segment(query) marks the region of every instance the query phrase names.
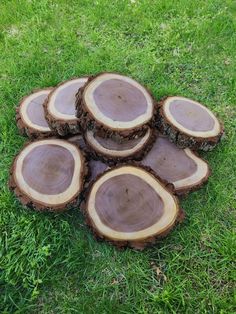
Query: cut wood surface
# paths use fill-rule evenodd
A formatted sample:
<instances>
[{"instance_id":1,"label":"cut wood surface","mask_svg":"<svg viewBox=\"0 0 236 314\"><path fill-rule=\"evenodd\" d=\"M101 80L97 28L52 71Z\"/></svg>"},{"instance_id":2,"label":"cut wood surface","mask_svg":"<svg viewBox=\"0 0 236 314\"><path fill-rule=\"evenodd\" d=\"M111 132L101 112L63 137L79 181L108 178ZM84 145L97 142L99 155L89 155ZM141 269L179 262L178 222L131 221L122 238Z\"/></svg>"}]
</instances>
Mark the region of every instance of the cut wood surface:
<instances>
[{"instance_id":1,"label":"cut wood surface","mask_svg":"<svg viewBox=\"0 0 236 314\"><path fill-rule=\"evenodd\" d=\"M78 198L83 187L85 177L87 173L87 167L81 150L75 145L66 141L58 139L45 139L27 144L16 157L12 166L10 180L9 184L11 188L22 203L37 210L44 211L62 211L76 205Z\"/></svg>"},{"instance_id":2,"label":"cut wood surface","mask_svg":"<svg viewBox=\"0 0 236 314\"><path fill-rule=\"evenodd\" d=\"M172 229L176 222L182 218L182 212L179 207L177 199L166 187L164 183L158 178L154 174L151 170L131 165L119 166L107 171L98 177L91 186L86 200L85 211L88 222L97 236L108 240L119 246L129 246L142 249L149 243L154 241L156 237L165 236Z\"/></svg>"},{"instance_id":3,"label":"cut wood surface","mask_svg":"<svg viewBox=\"0 0 236 314\"><path fill-rule=\"evenodd\" d=\"M35 91L31 94L27 96L22 99L19 105L16 109L16 117L17 125L22 135L26 135L31 138L43 138L48 137L54 134L54 133L50 128L45 118L43 104L48 95L52 90L52 88L48 88Z\"/></svg>"},{"instance_id":4,"label":"cut wood surface","mask_svg":"<svg viewBox=\"0 0 236 314\"><path fill-rule=\"evenodd\" d=\"M184 148L188 147L193 149L210 150L214 148L219 142L223 134L223 127L216 117L208 108L197 102L184 97L174 96L176 97L166 97L160 104L156 121L157 126L163 134L167 135L171 141L176 143L179 147Z\"/></svg>"},{"instance_id":5,"label":"cut wood surface","mask_svg":"<svg viewBox=\"0 0 236 314\"><path fill-rule=\"evenodd\" d=\"M167 138L160 135L158 135L154 144L152 148L144 158L141 163L145 166L149 166L160 177L168 182L173 184L176 193L180 195L199 188L207 181L210 174L210 170L207 162L202 159L196 155L193 151L188 148L184 149L178 148L175 144L170 142Z\"/></svg>"},{"instance_id":6,"label":"cut wood surface","mask_svg":"<svg viewBox=\"0 0 236 314\"><path fill-rule=\"evenodd\" d=\"M152 98L147 89L136 81L126 76L113 73L102 73L94 77L91 77L84 87L80 89L77 95L76 104L77 116L81 125L84 130L88 129L96 131L99 130L102 137L131 138L144 133L147 129L147 125L151 123L152 121L154 110L154 103Z\"/></svg>"},{"instance_id":7,"label":"cut wood surface","mask_svg":"<svg viewBox=\"0 0 236 314\"><path fill-rule=\"evenodd\" d=\"M94 157L95 159L99 159L105 162L116 163L121 161L134 160L140 160L149 150L151 148L155 138L154 132L149 127L146 132L143 136L137 137L133 139L126 139L118 141L114 139L110 138L103 138L93 131L90 130L86 131L84 136L88 149L89 147L88 153Z\"/></svg>"},{"instance_id":8,"label":"cut wood surface","mask_svg":"<svg viewBox=\"0 0 236 314\"><path fill-rule=\"evenodd\" d=\"M75 96L79 89L86 83L88 78L83 77L81 78L75 78L61 83L56 87L52 90L44 104L46 118L51 128L56 131L59 135L64 136L70 134L75 134L80 133L80 126L77 119L75 115Z\"/></svg>"}]
</instances>

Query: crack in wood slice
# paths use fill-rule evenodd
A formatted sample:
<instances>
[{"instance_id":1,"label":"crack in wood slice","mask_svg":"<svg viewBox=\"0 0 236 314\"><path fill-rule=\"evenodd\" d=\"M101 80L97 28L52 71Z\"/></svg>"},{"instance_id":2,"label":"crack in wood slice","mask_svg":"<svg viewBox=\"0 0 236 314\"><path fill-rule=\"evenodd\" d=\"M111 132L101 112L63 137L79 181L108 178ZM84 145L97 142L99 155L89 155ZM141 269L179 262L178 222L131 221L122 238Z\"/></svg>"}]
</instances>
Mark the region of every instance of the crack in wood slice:
<instances>
[{"instance_id":1,"label":"crack in wood slice","mask_svg":"<svg viewBox=\"0 0 236 314\"><path fill-rule=\"evenodd\" d=\"M85 85L79 91L76 98L76 109L79 122L83 130L92 130L96 132L98 131L102 137L111 137L121 141L124 138L133 138L136 136L142 136L147 130L149 125L153 124L154 102L149 92L140 84L136 81L126 76L113 73L101 73L94 77L91 77Z\"/></svg>"},{"instance_id":2,"label":"crack in wood slice","mask_svg":"<svg viewBox=\"0 0 236 314\"><path fill-rule=\"evenodd\" d=\"M176 145L182 148L186 148L186 147L197 150L198 149L208 151L213 149L219 142L224 132L223 126L209 109L197 102L184 97L175 96L173 97L167 97L159 103L158 110L156 117L156 124L158 128L163 134L167 135L172 142L176 143Z\"/></svg>"},{"instance_id":3,"label":"crack in wood slice","mask_svg":"<svg viewBox=\"0 0 236 314\"><path fill-rule=\"evenodd\" d=\"M71 134L78 134L81 130L78 119L75 115L75 96L79 89L87 82L88 78L86 76L81 78L74 78L67 81L62 82L56 87L52 90L44 104L45 114L46 119L51 128L57 132L61 136L65 136Z\"/></svg>"},{"instance_id":4,"label":"crack in wood slice","mask_svg":"<svg viewBox=\"0 0 236 314\"><path fill-rule=\"evenodd\" d=\"M100 136L93 131L89 130L85 132L84 137L88 149L87 152L95 159L101 160L106 163L113 164L130 160L141 160L147 153L151 148L156 136L151 128L149 128L143 136L132 139L126 139L119 141L109 138L104 138Z\"/></svg>"},{"instance_id":5,"label":"crack in wood slice","mask_svg":"<svg viewBox=\"0 0 236 314\"><path fill-rule=\"evenodd\" d=\"M77 205L84 183L84 179L87 174L87 165L80 149L75 145L66 141L58 139L45 139L27 144L16 157L12 165L10 173L9 187L12 189L23 205L28 206L40 211L63 211Z\"/></svg>"},{"instance_id":6,"label":"crack in wood slice","mask_svg":"<svg viewBox=\"0 0 236 314\"><path fill-rule=\"evenodd\" d=\"M45 89L35 90L32 94L25 96L21 101L19 105L16 109L16 118L17 126L21 134L27 136L32 139L37 139L49 137L55 134L50 128L45 118L43 104L48 95L52 90L52 88L47 88Z\"/></svg>"},{"instance_id":7,"label":"crack in wood slice","mask_svg":"<svg viewBox=\"0 0 236 314\"><path fill-rule=\"evenodd\" d=\"M162 237L167 235L177 222L183 219L183 213L179 206L177 198L172 194L163 181L156 176L153 171L148 168L130 165L116 167L107 171L98 177L92 184L88 192L84 209L87 218L87 222L98 237L107 240L120 247L129 246L139 249L143 249L147 245L155 242L156 238Z\"/></svg>"},{"instance_id":8,"label":"crack in wood slice","mask_svg":"<svg viewBox=\"0 0 236 314\"><path fill-rule=\"evenodd\" d=\"M210 175L210 171L208 163L204 160L199 157L192 151L188 148L184 149L178 148L175 144L170 142L165 136L158 135L154 144L151 149L141 162L145 166L149 166L160 177L170 183L173 184L175 192L179 195L184 195L191 191L195 190L199 188L205 183L206 183Z\"/></svg>"}]
</instances>

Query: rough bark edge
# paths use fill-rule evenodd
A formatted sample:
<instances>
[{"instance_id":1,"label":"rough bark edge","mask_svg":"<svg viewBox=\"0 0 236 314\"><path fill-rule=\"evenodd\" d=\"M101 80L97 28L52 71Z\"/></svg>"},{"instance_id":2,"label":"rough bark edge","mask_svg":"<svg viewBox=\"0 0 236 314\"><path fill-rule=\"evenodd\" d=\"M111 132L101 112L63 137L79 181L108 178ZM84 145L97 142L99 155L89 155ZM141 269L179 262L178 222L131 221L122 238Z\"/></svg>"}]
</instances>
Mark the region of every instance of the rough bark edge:
<instances>
[{"instance_id":1,"label":"rough bark edge","mask_svg":"<svg viewBox=\"0 0 236 314\"><path fill-rule=\"evenodd\" d=\"M144 157L151 149L156 139L157 133L154 129L150 128L150 135L146 143L136 151L129 156L124 157L116 156L118 157L113 156L113 157L107 154L96 151L94 147L87 141L85 133L83 136L86 146L85 150L86 150L87 155L96 160L98 160L104 162L104 163L109 165L113 165L128 161L133 161L131 160L137 161L141 161Z\"/></svg>"},{"instance_id":2,"label":"rough bark edge","mask_svg":"<svg viewBox=\"0 0 236 314\"><path fill-rule=\"evenodd\" d=\"M143 86L148 94L149 94L152 100L153 104L153 116L148 122L136 127L133 127L132 130L119 130L108 128L101 123L101 122L96 120L92 115L86 108L83 97L83 93L85 89L90 82L95 79L99 76L105 74L116 74L123 75L118 73L112 72L102 72L90 77L89 76L88 80L83 87L81 87L76 95L76 115L79 120L79 123L83 131L84 130L93 130L94 132L98 132L103 137L113 138L119 141L125 139L132 139L136 136L142 136L147 130L149 126L154 126L155 107L156 108L154 99L152 95L148 89L140 83L139 84Z\"/></svg>"},{"instance_id":3,"label":"rough bark edge","mask_svg":"<svg viewBox=\"0 0 236 314\"><path fill-rule=\"evenodd\" d=\"M26 195L24 191L22 191L15 181L14 176L14 172L15 166L18 156L21 152L24 149L32 143L38 141L34 141L30 142L27 142L22 148L19 152L14 158L10 169L10 173L9 177L8 184L9 189L13 192L23 206L25 206L37 211L42 212L63 212L78 206L81 201L81 195L79 194L83 193L85 181L88 174L88 168L86 159L82 151L80 151L81 159L83 163L83 170L81 173L81 187L79 191L74 195L72 199L67 202L66 204L62 204L53 206L48 206L41 203L35 200L33 200L27 195ZM71 143L70 144L74 145L78 150L78 148L75 144Z\"/></svg>"},{"instance_id":4,"label":"rough bark edge","mask_svg":"<svg viewBox=\"0 0 236 314\"><path fill-rule=\"evenodd\" d=\"M179 148L190 148L194 150L212 151L221 140L224 134L224 127L221 121L218 120L220 124L220 131L218 135L212 137L204 138L188 135L184 131L180 130L169 121L166 117L164 113L163 106L166 99L173 96L168 96L163 98L158 102L156 106L157 110L155 119L155 123L160 132L165 135L169 138L171 142L175 143ZM174 96L177 97L183 97L181 96Z\"/></svg>"},{"instance_id":5,"label":"rough bark edge","mask_svg":"<svg viewBox=\"0 0 236 314\"><path fill-rule=\"evenodd\" d=\"M82 76L84 77L74 77L70 79L64 81L56 85L52 91L50 92L45 101L43 105L45 113L45 117L51 129L56 133L61 136L74 135L81 134L81 128L79 122L80 121L76 118L70 120L66 120L53 116L49 111L47 106L51 97L53 92L62 85L63 85L68 82L76 79L89 78L86 76Z\"/></svg>"},{"instance_id":6,"label":"rough bark edge","mask_svg":"<svg viewBox=\"0 0 236 314\"><path fill-rule=\"evenodd\" d=\"M180 206L179 201L176 195L173 194L174 190L173 185L162 179L149 167L141 165L136 162L131 162L125 165L126 166L135 166L141 168L149 173L154 176L175 199L178 209L178 214L175 221L172 226L171 226L160 234L156 235L150 236L142 240L136 241L128 240L130 241L116 241L108 237L101 234L97 229L88 213L87 208L87 204L90 193L94 183L104 174L113 170L124 166L124 165L119 165L115 167L109 169L105 171L101 174L97 176L94 180L90 182L89 186L85 192L85 200L80 205L81 210L85 217L85 222L88 226L92 232L95 238L99 241L103 240L119 248L125 248L129 247L138 250L142 250L148 246L153 245L159 240L165 237L174 229L177 224L182 222L185 218L185 214L184 210Z\"/></svg>"},{"instance_id":7,"label":"rough bark edge","mask_svg":"<svg viewBox=\"0 0 236 314\"><path fill-rule=\"evenodd\" d=\"M53 91L53 87L47 87L49 88L37 89L32 90L30 94L25 96L21 99L19 104L16 109L16 123L18 128L21 135L29 137L31 140L38 139L42 139L50 137L55 135L55 131L51 130L52 131L42 131L27 125L22 118L21 114L20 113L20 109L25 100L32 94L38 92L43 91L47 89L52 89Z\"/></svg>"}]
</instances>

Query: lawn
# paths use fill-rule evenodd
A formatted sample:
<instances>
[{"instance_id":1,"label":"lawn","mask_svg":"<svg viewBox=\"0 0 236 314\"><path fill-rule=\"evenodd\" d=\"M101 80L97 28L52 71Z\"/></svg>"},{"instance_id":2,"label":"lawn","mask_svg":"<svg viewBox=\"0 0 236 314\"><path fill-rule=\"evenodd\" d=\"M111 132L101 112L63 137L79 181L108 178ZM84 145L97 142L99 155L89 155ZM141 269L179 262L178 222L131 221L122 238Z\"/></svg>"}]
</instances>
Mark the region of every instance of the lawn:
<instances>
[{"instance_id":1,"label":"lawn","mask_svg":"<svg viewBox=\"0 0 236 314\"><path fill-rule=\"evenodd\" d=\"M96 0L56 0L0 0L0 149L1 153L0 166L0 241L0 313L60 313L103 314L210 313L230 314L236 312L236 296L234 292L236 277L236 235L235 231L236 147L235 143L236 79L235 71L236 31L236 2L227 0L190 1L152 0ZM180 202L188 215L184 223L176 228L169 236L152 247L141 252L128 249L120 251L108 244L96 241L85 224L79 209L58 215L37 213L23 207L9 191L7 185L9 168L14 157L27 139L19 135L15 122L15 109L21 97L40 87L52 86L71 77L92 74L102 71L116 71L131 76L147 86L158 100L165 95L183 95L204 103L224 121L226 136L220 145L212 152L200 154L211 164L212 174L207 185Z\"/></svg>"}]
</instances>

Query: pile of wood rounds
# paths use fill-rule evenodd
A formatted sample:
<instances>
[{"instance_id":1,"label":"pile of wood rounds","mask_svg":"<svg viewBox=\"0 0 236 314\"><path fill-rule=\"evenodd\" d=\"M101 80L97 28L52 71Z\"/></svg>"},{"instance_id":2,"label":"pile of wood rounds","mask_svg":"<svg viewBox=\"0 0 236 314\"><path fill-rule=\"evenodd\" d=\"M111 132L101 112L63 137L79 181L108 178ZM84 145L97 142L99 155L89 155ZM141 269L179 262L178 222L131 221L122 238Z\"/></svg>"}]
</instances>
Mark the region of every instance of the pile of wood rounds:
<instances>
[{"instance_id":1,"label":"pile of wood rounds","mask_svg":"<svg viewBox=\"0 0 236 314\"><path fill-rule=\"evenodd\" d=\"M201 187L208 179L210 172L208 163L197 155L196 150L210 151L218 144L223 134L223 126L208 108L196 101L180 96L169 96L157 102L144 86L132 78L115 73L101 73L95 76L76 78L63 82L55 87L38 90L23 98L16 110L17 125L21 133L29 137L31 141L27 143L15 158L10 171L9 185L22 204L39 211L62 211L74 207L83 210L87 223L98 238L107 240L120 247L128 246L140 249L144 248L147 244L154 243L157 238L166 236L173 227L185 217L179 203L178 196L184 195Z\"/></svg>"}]
</instances>

